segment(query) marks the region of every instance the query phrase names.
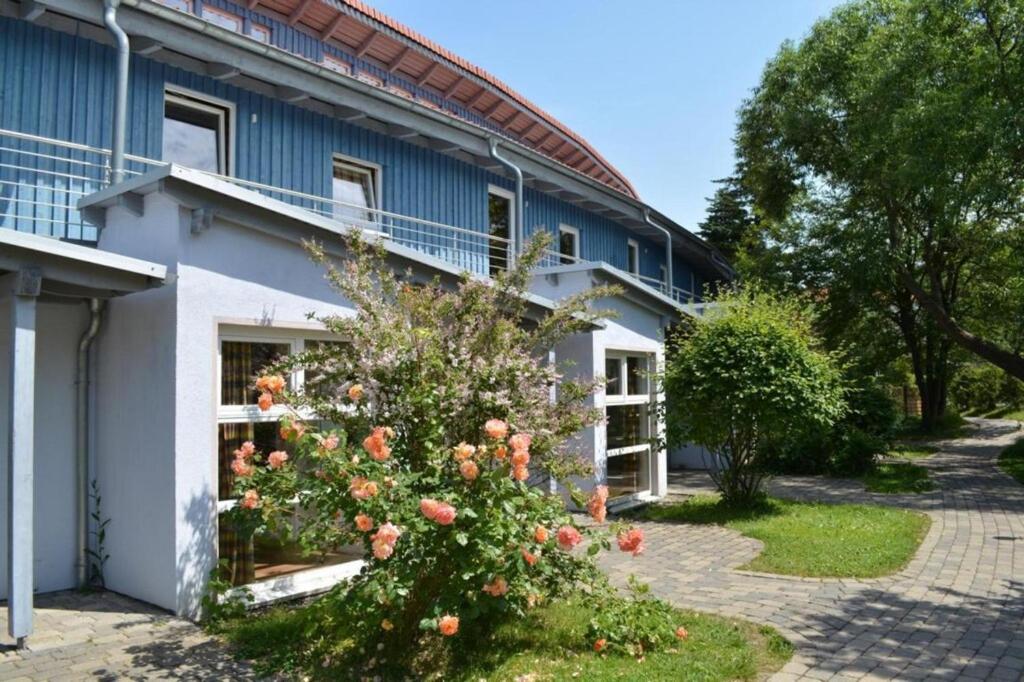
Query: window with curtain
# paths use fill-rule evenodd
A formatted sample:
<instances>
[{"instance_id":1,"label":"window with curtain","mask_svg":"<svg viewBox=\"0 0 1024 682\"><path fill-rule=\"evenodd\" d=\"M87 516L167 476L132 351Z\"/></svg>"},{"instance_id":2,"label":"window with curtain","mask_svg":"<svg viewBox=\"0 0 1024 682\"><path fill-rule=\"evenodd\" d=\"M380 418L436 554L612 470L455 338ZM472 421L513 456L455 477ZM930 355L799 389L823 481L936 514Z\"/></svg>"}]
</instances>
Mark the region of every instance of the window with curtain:
<instances>
[{"instance_id":1,"label":"window with curtain","mask_svg":"<svg viewBox=\"0 0 1024 682\"><path fill-rule=\"evenodd\" d=\"M223 568L225 578L235 586L295 573L313 567L339 563L359 558L359 554L352 548L342 548L320 555L306 556L295 542L285 537L261 534L247 539L235 532L226 513L238 502L233 495L235 479L231 466L235 451L246 441L252 441L263 455L275 450L289 450L288 445L280 438L278 421L283 411L276 407L265 413L256 406L257 392L253 387L255 377L267 365L283 357L320 343L333 343L337 341L305 338L297 334L293 337L262 338L254 331L251 338L242 333L222 334L219 346L219 386L220 396L217 419L218 505L219 518L218 539L219 558L227 560ZM293 377L290 382L296 391L304 388L301 377ZM291 525L297 530L300 518L297 504Z\"/></svg>"}]
</instances>

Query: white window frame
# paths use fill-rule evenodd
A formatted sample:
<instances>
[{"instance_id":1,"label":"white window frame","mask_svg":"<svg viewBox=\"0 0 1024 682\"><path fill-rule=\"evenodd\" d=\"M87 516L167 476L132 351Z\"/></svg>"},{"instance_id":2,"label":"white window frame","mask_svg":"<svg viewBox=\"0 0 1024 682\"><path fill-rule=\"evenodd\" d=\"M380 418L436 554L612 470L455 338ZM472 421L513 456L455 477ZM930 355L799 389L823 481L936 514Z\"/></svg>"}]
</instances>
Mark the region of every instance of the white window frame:
<instances>
[{"instance_id":1,"label":"white window frame","mask_svg":"<svg viewBox=\"0 0 1024 682\"><path fill-rule=\"evenodd\" d=\"M222 346L224 342L270 343L289 345L289 355L304 352L307 341L322 340L338 340L336 336L328 332L308 329L292 329L280 328L264 330L233 326L221 326L218 334L216 356L216 425L240 423L276 422L289 413L287 409L278 405L272 406L270 410L264 412L256 405L222 405ZM299 390L304 386L305 374L303 370L297 370L288 377L289 389L295 391ZM237 505L237 499L217 500L217 513L228 511ZM215 480L219 475L219 451L213 459L214 473ZM314 418L313 414L304 414L304 418Z\"/></svg>"},{"instance_id":2,"label":"white window frame","mask_svg":"<svg viewBox=\"0 0 1024 682\"><path fill-rule=\"evenodd\" d=\"M272 44L272 30L270 27L255 23L250 21L249 36L258 42L267 45ZM257 38L257 34L265 35L265 39Z\"/></svg>"},{"instance_id":3,"label":"white window frame","mask_svg":"<svg viewBox=\"0 0 1024 682\"><path fill-rule=\"evenodd\" d=\"M242 34L244 26L244 18L227 11L204 3L202 9L200 18L216 26L225 30L230 30L236 33ZM217 16L236 23L236 28L232 29L215 22L207 19L208 14Z\"/></svg>"},{"instance_id":4,"label":"white window frame","mask_svg":"<svg viewBox=\"0 0 1024 682\"><path fill-rule=\"evenodd\" d=\"M352 67L347 61L326 53L324 53L322 57L322 66L333 72L351 76L352 74Z\"/></svg>"},{"instance_id":5,"label":"white window frame","mask_svg":"<svg viewBox=\"0 0 1024 682\"><path fill-rule=\"evenodd\" d=\"M177 86L165 85L164 92L164 104L163 117L166 118L166 107L168 102L183 107L187 107L217 115L221 121L217 132L220 147L224 152L224 157L218 160L219 164L224 164L224 171L220 175L231 177L234 172L235 151L236 107L232 102L209 96L205 94Z\"/></svg>"},{"instance_id":6,"label":"white window frame","mask_svg":"<svg viewBox=\"0 0 1024 682\"><path fill-rule=\"evenodd\" d=\"M166 0L154 0L159 4L172 10L191 13L193 8L193 4L192 0L179 0L187 7L184 10L176 6L177 3Z\"/></svg>"},{"instance_id":7,"label":"white window frame","mask_svg":"<svg viewBox=\"0 0 1024 682\"><path fill-rule=\"evenodd\" d=\"M332 156L331 177L333 182L335 169L340 166L352 171L370 176L370 184L372 195L370 209L357 209L353 207L352 210L367 210L370 216L369 223L374 224L380 223L380 213L383 209L381 198L382 194L382 165L335 152ZM332 200L334 200L332 189Z\"/></svg>"},{"instance_id":8,"label":"white window frame","mask_svg":"<svg viewBox=\"0 0 1024 682\"><path fill-rule=\"evenodd\" d=\"M618 360L618 380L622 390L621 394L605 394L606 417L608 407L625 406L645 406L646 424L642 425L644 438L649 439L654 428L652 421L656 406L656 395L654 394L650 375L657 361L656 354L647 351L624 349L606 349L605 360ZM606 434L606 458L642 452L647 452L647 487L631 494L626 497L649 493L653 488L654 462L653 451L649 442L608 450ZM638 393L629 393L628 370L627 357L641 358L645 364L643 371L648 375L643 379L645 391Z\"/></svg>"},{"instance_id":9,"label":"white window frame","mask_svg":"<svg viewBox=\"0 0 1024 682\"><path fill-rule=\"evenodd\" d=\"M558 226L559 234L559 238L558 251L560 259L563 257L571 257L574 264L581 259L581 255L580 229L563 223ZM568 256L561 253L561 238L563 234L571 234L573 237L573 253Z\"/></svg>"},{"instance_id":10,"label":"white window frame","mask_svg":"<svg viewBox=\"0 0 1024 682\"><path fill-rule=\"evenodd\" d=\"M488 196L493 195L506 199L509 207L509 233L508 237L509 241L505 245L507 250L504 268L507 272L511 262L513 245L511 241L515 230L516 220L516 204L514 192L492 184L488 184L487 192ZM487 226L488 245L490 245L490 224L489 201L486 201L485 206L484 224ZM490 253L488 249L488 266L490 259Z\"/></svg>"},{"instance_id":11,"label":"white window frame","mask_svg":"<svg viewBox=\"0 0 1024 682\"><path fill-rule=\"evenodd\" d=\"M635 276L639 276L640 264L640 256L639 243L634 239L631 238L627 240L627 272Z\"/></svg>"}]
</instances>

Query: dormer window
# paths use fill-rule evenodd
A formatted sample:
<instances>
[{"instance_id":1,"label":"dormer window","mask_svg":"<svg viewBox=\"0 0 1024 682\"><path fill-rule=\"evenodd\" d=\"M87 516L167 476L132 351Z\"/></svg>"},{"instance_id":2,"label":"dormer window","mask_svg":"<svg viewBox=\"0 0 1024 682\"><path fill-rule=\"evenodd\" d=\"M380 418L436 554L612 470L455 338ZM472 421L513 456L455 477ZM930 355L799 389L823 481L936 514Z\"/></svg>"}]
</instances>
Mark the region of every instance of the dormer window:
<instances>
[{"instance_id":1,"label":"dormer window","mask_svg":"<svg viewBox=\"0 0 1024 682\"><path fill-rule=\"evenodd\" d=\"M210 23L225 29L238 33L242 33L243 19L238 16L217 8L204 4L202 8L202 18Z\"/></svg>"},{"instance_id":2,"label":"dormer window","mask_svg":"<svg viewBox=\"0 0 1024 682\"><path fill-rule=\"evenodd\" d=\"M326 54L323 57L323 66L332 71L346 75L351 75L351 66L346 61Z\"/></svg>"},{"instance_id":3,"label":"dormer window","mask_svg":"<svg viewBox=\"0 0 1024 682\"><path fill-rule=\"evenodd\" d=\"M249 33L250 37L261 43L270 44L271 40L271 29L268 27L256 24L251 24Z\"/></svg>"}]
</instances>

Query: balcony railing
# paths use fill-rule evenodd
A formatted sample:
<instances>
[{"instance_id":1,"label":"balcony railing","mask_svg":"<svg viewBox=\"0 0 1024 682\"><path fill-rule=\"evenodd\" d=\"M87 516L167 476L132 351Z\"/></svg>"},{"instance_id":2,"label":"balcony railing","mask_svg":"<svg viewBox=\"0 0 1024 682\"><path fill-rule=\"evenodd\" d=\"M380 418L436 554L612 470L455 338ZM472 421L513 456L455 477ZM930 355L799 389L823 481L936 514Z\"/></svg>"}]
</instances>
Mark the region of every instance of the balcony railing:
<instances>
[{"instance_id":1,"label":"balcony railing","mask_svg":"<svg viewBox=\"0 0 1024 682\"><path fill-rule=\"evenodd\" d=\"M108 186L110 177L110 151L105 149L8 130L0 129L0 227L50 236L78 242L95 243L98 236L96 228L87 222L77 207L78 200ZM478 275L487 276L507 266L510 240L479 231L333 200L328 198L233 177L206 173L216 178L311 212L336 224L338 228L354 228L385 237L396 243ZM678 287L669 292L663 281L643 276L631 275L642 283L684 304L700 301L692 293ZM166 164L160 161L133 155L126 155L126 173L129 177ZM581 260L550 251L542 258L542 268Z\"/></svg>"}]
</instances>

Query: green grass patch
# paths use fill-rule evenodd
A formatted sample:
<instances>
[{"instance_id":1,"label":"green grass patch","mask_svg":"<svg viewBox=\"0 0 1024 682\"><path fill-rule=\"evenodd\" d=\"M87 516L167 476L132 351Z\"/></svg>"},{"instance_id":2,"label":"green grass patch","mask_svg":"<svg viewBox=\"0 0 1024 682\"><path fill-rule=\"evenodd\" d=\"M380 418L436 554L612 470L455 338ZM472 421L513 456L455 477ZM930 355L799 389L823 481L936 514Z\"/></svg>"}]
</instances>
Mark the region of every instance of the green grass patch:
<instances>
[{"instance_id":1,"label":"green grass patch","mask_svg":"<svg viewBox=\"0 0 1024 682\"><path fill-rule=\"evenodd\" d=\"M923 440L939 440L959 438L969 434L972 430L971 426L960 414L948 413L939 419L938 423L930 430L924 430L919 417L909 417L905 418L897 434L900 439L912 441Z\"/></svg>"},{"instance_id":2,"label":"green grass patch","mask_svg":"<svg viewBox=\"0 0 1024 682\"><path fill-rule=\"evenodd\" d=\"M930 526L930 518L918 512L877 506L845 504L837 505L788 501L772 498L755 508L737 509L723 505L717 496L706 495L695 497L681 503L650 506L642 514L650 520L723 525L764 543L762 554L740 568L762 572L811 577L841 577L862 578L883 576L897 572L909 562Z\"/></svg>"},{"instance_id":3,"label":"green grass patch","mask_svg":"<svg viewBox=\"0 0 1024 682\"><path fill-rule=\"evenodd\" d=\"M891 463L882 463L875 466L874 470L861 477L867 490L872 492L892 494L905 493L922 493L932 491L935 487L929 476L926 468L909 462L895 462Z\"/></svg>"},{"instance_id":4,"label":"green grass patch","mask_svg":"<svg viewBox=\"0 0 1024 682\"><path fill-rule=\"evenodd\" d=\"M792 655L792 646L771 627L678 609L678 624L688 629L689 637L664 651L647 654L642 661L622 654L600 654L593 652L593 642L587 641L587 624L593 613L582 600L572 599L532 610L527 618L502 625L487 638L475 639L463 632L453 647L430 641L417 663L416 679L467 682L583 680L602 682L616 680L760 680L782 667ZM279 607L226 625L223 636L235 645L237 654L254 662L258 673L267 675L275 673L315 679L345 679L343 670L301 662L310 610L306 607Z\"/></svg>"},{"instance_id":5,"label":"green grass patch","mask_svg":"<svg viewBox=\"0 0 1024 682\"><path fill-rule=\"evenodd\" d=\"M887 456L895 458L908 460L912 461L926 458L939 451L939 448L932 446L913 443L898 444L887 452Z\"/></svg>"},{"instance_id":6,"label":"green grass patch","mask_svg":"<svg viewBox=\"0 0 1024 682\"><path fill-rule=\"evenodd\" d=\"M1021 439L1003 451L999 456L998 463L1001 469L1006 473L1016 479L1019 483L1024 484L1024 439Z\"/></svg>"},{"instance_id":7,"label":"green grass patch","mask_svg":"<svg viewBox=\"0 0 1024 682\"><path fill-rule=\"evenodd\" d=\"M1024 421L1024 407L1001 407L985 415L987 418L995 418Z\"/></svg>"}]
</instances>

